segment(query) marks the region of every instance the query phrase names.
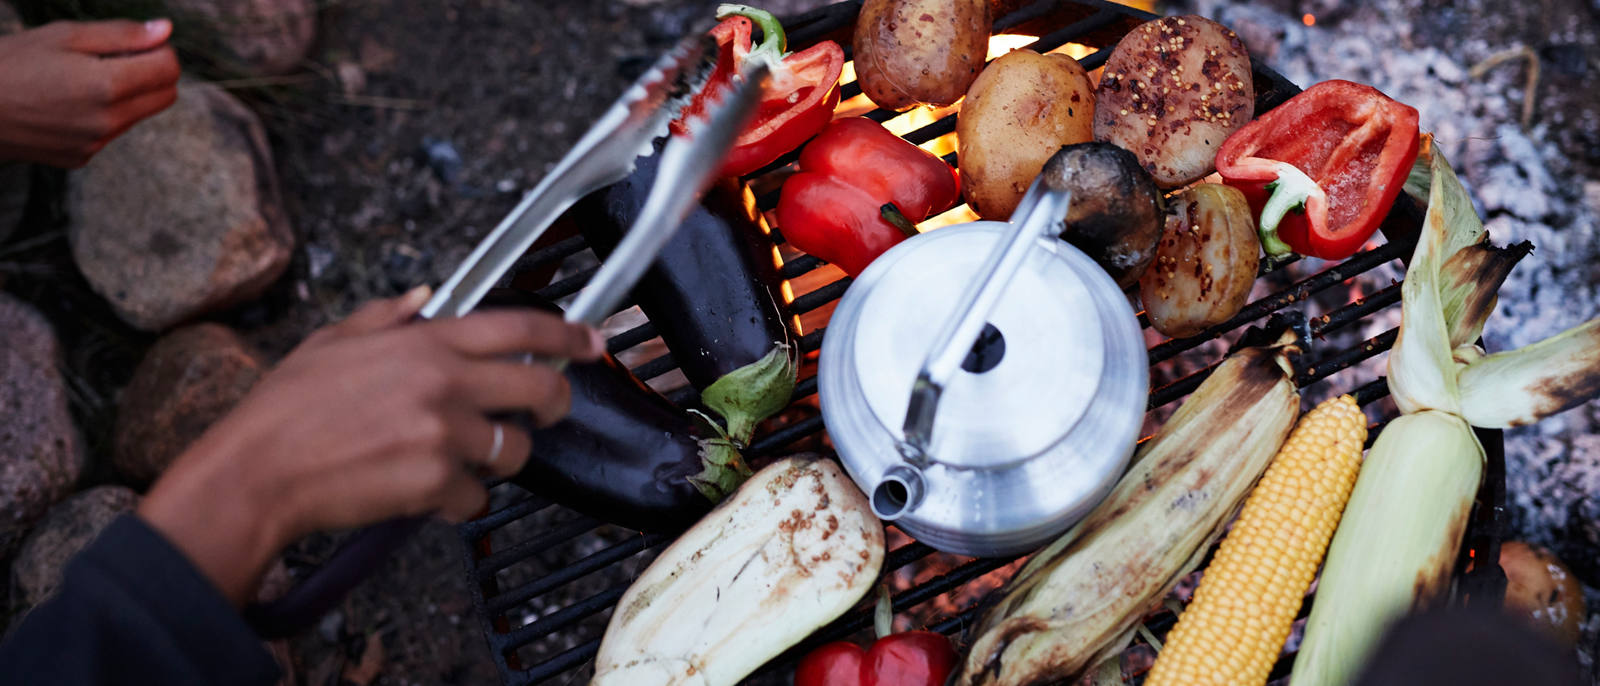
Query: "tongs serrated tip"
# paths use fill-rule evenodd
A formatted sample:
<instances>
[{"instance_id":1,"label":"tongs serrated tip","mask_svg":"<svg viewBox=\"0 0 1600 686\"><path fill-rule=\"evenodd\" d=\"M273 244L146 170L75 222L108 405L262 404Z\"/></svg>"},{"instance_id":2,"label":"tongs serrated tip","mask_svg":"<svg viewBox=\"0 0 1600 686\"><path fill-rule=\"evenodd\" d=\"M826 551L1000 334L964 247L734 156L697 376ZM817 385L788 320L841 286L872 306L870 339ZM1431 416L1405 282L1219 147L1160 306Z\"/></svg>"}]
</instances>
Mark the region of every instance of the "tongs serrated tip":
<instances>
[{"instance_id":1,"label":"tongs serrated tip","mask_svg":"<svg viewBox=\"0 0 1600 686\"><path fill-rule=\"evenodd\" d=\"M707 30L697 26L696 31L680 41L628 87L571 149L470 254L420 311L421 318L457 317L468 313L564 211L585 195L624 178L634 170L637 159L654 153L653 140L668 135L670 122L678 118L709 81L719 55L718 46ZM726 147L715 151L719 160Z\"/></svg>"}]
</instances>

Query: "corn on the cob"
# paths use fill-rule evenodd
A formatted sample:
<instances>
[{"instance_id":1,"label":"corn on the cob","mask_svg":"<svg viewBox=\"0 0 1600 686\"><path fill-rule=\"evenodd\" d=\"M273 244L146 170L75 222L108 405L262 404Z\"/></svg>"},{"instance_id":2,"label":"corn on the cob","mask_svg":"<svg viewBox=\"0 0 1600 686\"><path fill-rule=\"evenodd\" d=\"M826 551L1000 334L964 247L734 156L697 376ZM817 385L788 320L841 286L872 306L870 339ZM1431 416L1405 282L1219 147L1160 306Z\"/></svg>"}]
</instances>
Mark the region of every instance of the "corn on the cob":
<instances>
[{"instance_id":1,"label":"corn on the cob","mask_svg":"<svg viewBox=\"0 0 1600 686\"><path fill-rule=\"evenodd\" d=\"M1347 686L1388 624L1412 608L1437 602L1445 595L1483 469L1484 453L1468 422L1507 425L1531 422L1592 398L1600 389L1600 321L1593 321L1540 344L1486 357L1470 344L1492 308L1494 294L1511 266L1526 250L1497 251L1486 245L1482 225L1457 177L1437 150L1430 155L1429 209L1402 291L1403 313L1399 336L1389 359L1389 384L1402 416L1389 424L1371 449L1329 550L1315 601L1293 670L1295 686Z\"/></svg>"},{"instance_id":2,"label":"corn on the cob","mask_svg":"<svg viewBox=\"0 0 1600 686\"><path fill-rule=\"evenodd\" d=\"M1286 639L1354 485L1367 432L1365 416L1351 396L1345 395L1323 402L1302 418L1251 494L1206 572L1191 604L1180 616L1146 682L1146 686L1242 686L1265 683Z\"/></svg>"},{"instance_id":3,"label":"corn on the cob","mask_svg":"<svg viewBox=\"0 0 1600 686\"><path fill-rule=\"evenodd\" d=\"M1299 411L1299 397L1292 382L1288 355L1297 351L1290 333L1272 346L1245 348L1233 354L1189 397L1155 437L1140 448L1132 467L1097 508L1060 538L1033 556L1009 583L1000 602L983 618L955 684L1034 684L1073 679L1125 646L1141 616L1195 567L1285 439Z\"/></svg>"}]
</instances>

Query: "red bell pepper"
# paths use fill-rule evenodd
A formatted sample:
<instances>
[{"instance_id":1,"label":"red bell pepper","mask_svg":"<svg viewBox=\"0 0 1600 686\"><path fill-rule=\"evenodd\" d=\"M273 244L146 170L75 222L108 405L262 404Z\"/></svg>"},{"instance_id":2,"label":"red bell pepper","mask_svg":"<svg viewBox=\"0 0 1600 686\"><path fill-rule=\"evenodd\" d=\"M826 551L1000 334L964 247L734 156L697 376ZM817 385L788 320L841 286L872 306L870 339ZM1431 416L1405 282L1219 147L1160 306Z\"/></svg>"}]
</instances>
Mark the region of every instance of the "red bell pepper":
<instances>
[{"instance_id":1,"label":"red bell pepper","mask_svg":"<svg viewBox=\"0 0 1600 686\"><path fill-rule=\"evenodd\" d=\"M841 641L824 644L805 656L796 668L794 686L942 686L955 667L957 657L948 639L944 635L929 631L914 631L890 634L891 612L886 592L880 597L875 622L878 638L867 651L853 643Z\"/></svg>"},{"instance_id":2,"label":"red bell pepper","mask_svg":"<svg viewBox=\"0 0 1600 686\"><path fill-rule=\"evenodd\" d=\"M1327 259L1344 259L1360 248L1377 229L1403 187L1418 151L1418 112L1371 87L1340 79L1316 84L1236 131L1219 148L1215 166L1227 184L1240 189L1258 215L1262 246L1269 256L1279 257L1292 252Z\"/></svg>"},{"instance_id":3,"label":"red bell pepper","mask_svg":"<svg viewBox=\"0 0 1600 686\"><path fill-rule=\"evenodd\" d=\"M785 56L786 36L779 21L769 12L741 5L723 5L717 17L724 20L710 31L719 46L719 59L707 83L685 109L684 116L704 116L709 98L722 96L748 59L768 59L773 69L753 119L738 136L720 171L720 176L742 176L755 171L795 149L823 128L831 119L840 99L839 80L845 59L841 46L831 41L823 41L800 52ZM762 28L763 42L752 50L752 19ZM687 130L683 118L672 122L672 132L681 135Z\"/></svg>"},{"instance_id":4,"label":"red bell pepper","mask_svg":"<svg viewBox=\"0 0 1600 686\"><path fill-rule=\"evenodd\" d=\"M850 118L833 121L800 152L799 171L785 181L777 208L777 223L784 238L794 246L855 276L886 250L916 232L914 223L954 206L961 196L957 172L940 158L891 133L880 124L865 118Z\"/></svg>"}]
</instances>

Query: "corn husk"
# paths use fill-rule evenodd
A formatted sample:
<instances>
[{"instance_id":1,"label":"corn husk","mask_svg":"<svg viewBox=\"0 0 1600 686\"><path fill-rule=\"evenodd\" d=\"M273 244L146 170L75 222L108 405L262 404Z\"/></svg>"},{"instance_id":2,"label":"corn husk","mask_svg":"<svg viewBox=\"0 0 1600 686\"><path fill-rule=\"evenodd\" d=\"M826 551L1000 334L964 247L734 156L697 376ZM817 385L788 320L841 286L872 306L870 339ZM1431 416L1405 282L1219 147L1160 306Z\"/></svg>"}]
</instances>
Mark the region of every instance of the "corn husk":
<instances>
[{"instance_id":1,"label":"corn husk","mask_svg":"<svg viewBox=\"0 0 1600 686\"><path fill-rule=\"evenodd\" d=\"M1452 414L1427 411L1398 417L1386 427L1370 449L1332 543L1293 672L1293 684L1347 684L1382 633L1383 623L1421 605L1436 602L1448 588L1451 572L1483 472L1483 450L1467 423ZM1394 485L1404 483L1415 489L1402 498L1395 497ZM1386 618L1381 622L1351 621L1365 616Z\"/></svg>"},{"instance_id":2,"label":"corn husk","mask_svg":"<svg viewBox=\"0 0 1600 686\"><path fill-rule=\"evenodd\" d=\"M1274 345L1240 350L1229 357L1181 406L1156 436L1140 448L1130 469L1098 507L1060 538L1031 557L1003 591L1001 600L984 617L954 684L1031 684L1073 679L1124 649L1140 618L1196 566L1283 443L1299 412L1299 396L1292 382L1288 356L1297 351L1288 332Z\"/></svg>"},{"instance_id":3,"label":"corn husk","mask_svg":"<svg viewBox=\"0 0 1600 686\"><path fill-rule=\"evenodd\" d=\"M1403 415L1384 428L1368 456L1328 554L1306 633L1293 669L1295 686L1347 686L1369 656L1373 643L1393 621L1411 609L1444 601L1483 469L1484 453L1470 426L1503 427L1529 423L1584 402L1600 391L1600 319L1520 350L1486 356L1473 345L1496 302L1496 292L1513 265L1532 249L1526 244L1499 249L1491 245L1464 189L1440 152L1429 149L1427 174L1412 173L1408 193L1422 179L1429 181L1428 212L1402 290L1402 323L1388 361L1390 389Z\"/></svg>"},{"instance_id":4,"label":"corn husk","mask_svg":"<svg viewBox=\"0 0 1600 686\"><path fill-rule=\"evenodd\" d=\"M1489 428L1507 428L1534 423L1540 419L1575 407L1600 392L1600 319L1593 319L1581 325L1538 343L1517 350L1488 355L1467 366L1459 377L1463 415L1472 425Z\"/></svg>"}]
</instances>

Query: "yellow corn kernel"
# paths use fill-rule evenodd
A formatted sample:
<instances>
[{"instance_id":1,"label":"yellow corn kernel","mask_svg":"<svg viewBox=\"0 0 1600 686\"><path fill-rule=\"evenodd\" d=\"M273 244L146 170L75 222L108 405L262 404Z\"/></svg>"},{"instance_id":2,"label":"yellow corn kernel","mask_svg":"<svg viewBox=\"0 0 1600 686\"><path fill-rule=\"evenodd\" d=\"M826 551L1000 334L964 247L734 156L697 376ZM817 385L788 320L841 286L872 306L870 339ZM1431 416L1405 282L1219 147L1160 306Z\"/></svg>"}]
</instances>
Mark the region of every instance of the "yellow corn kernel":
<instances>
[{"instance_id":1,"label":"yellow corn kernel","mask_svg":"<svg viewBox=\"0 0 1600 686\"><path fill-rule=\"evenodd\" d=\"M1367 432L1365 415L1348 394L1324 402L1303 416L1243 506L1237 521L1206 571L1193 600L1179 618L1147 679L1146 686L1217 684L1231 686L1264 684L1287 638L1304 595L1309 588L1354 485Z\"/></svg>"}]
</instances>

